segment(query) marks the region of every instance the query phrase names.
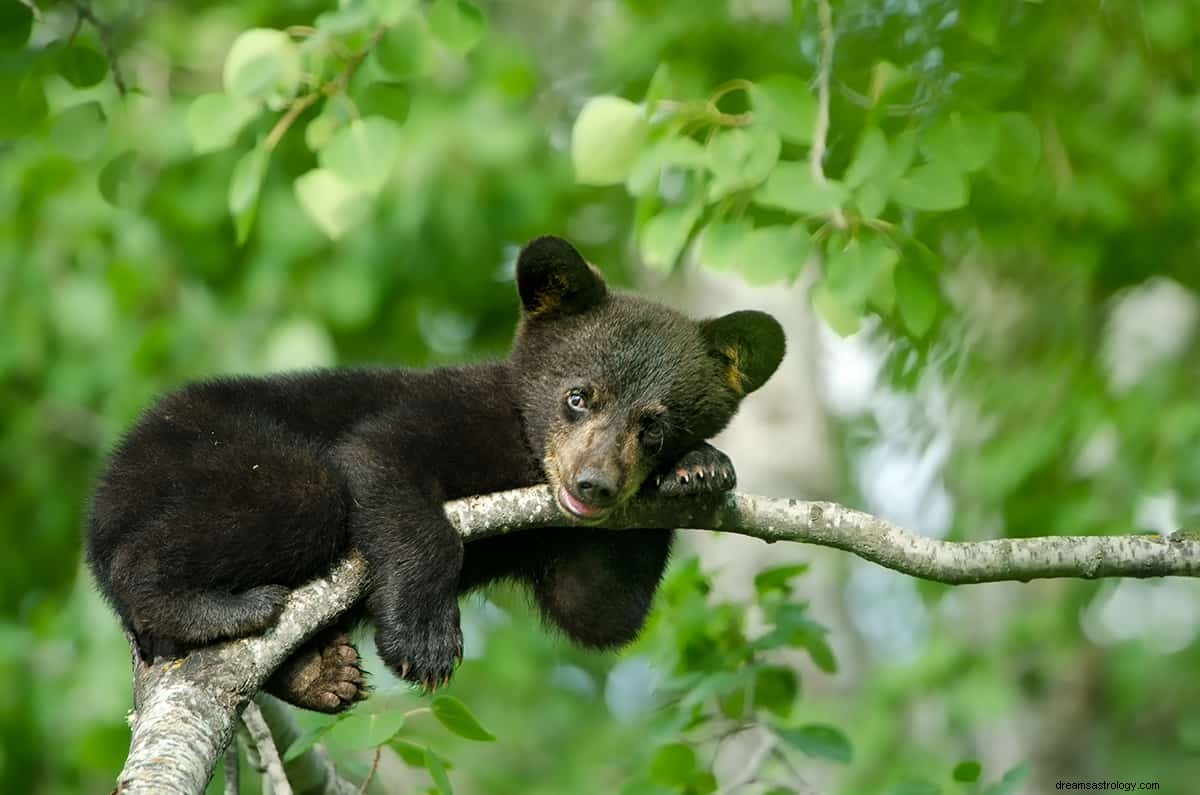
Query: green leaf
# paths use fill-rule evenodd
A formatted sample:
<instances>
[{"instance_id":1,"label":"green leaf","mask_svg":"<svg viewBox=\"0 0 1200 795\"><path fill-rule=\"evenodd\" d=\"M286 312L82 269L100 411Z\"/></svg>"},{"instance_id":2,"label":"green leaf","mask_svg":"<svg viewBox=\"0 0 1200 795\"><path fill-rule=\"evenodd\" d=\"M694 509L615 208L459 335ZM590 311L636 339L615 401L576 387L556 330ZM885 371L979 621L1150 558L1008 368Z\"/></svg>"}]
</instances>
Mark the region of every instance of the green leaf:
<instances>
[{"instance_id":1,"label":"green leaf","mask_svg":"<svg viewBox=\"0 0 1200 795\"><path fill-rule=\"evenodd\" d=\"M1000 114L998 118L998 130L997 143L989 174L1000 183L1020 190L1027 188L1039 165L1042 147L1041 135L1036 125L1026 115L1014 112Z\"/></svg>"},{"instance_id":2,"label":"green leaf","mask_svg":"<svg viewBox=\"0 0 1200 795\"><path fill-rule=\"evenodd\" d=\"M16 50L24 47L29 38L33 22L33 12L31 7L22 2L11 0L0 4L0 50Z\"/></svg>"},{"instance_id":3,"label":"green leaf","mask_svg":"<svg viewBox=\"0 0 1200 795\"><path fill-rule=\"evenodd\" d=\"M808 144L812 142L817 110L817 103L805 81L797 76L778 73L754 84L749 93L756 120L776 131L785 140L800 144Z\"/></svg>"},{"instance_id":4,"label":"green leaf","mask_svg":"<svg viewBox=\"0 0 1200 795\"><path fill-rule=\"evenodd\" d=\"M411 102L410 93L402 83L388 81L375 81L368 84L358 92L354 99L361 116L380 116L398 124L403 123L407 118Z\"/></svg>"},{"instance_id":5,"label":"green leaf","mask_svg":"<svg viewBox=\"0 0 1200 795\"><path fill-rule=\"evenodd\" d=\"M318 159L321 166L336 173L342 180L358 189L372 193L378 192L389 180L400 155L400 129L394 122L382 117L368 117L354 121L336 133L325 147L318 152Z\"/></svg>"},{"instance_id":6,"label":"green leaf","mask_svg":"<svg viewBox=\"0 0 1200 795\"><path fill-rule=\"evenodd\" d=\"M392 25L398 22L407 15L411 14L417 5L417 0L368 0L367 5L374 13L381 24Z\"/></svg>"},{"instance_id":7,"label":"green leaf","mask_svg":"<svg viewBox=\"0 0 1200 795\"><path fill-rule=\"evenodd\" d=\"M747 282L754 285L769 284L793 280L799 275L808 259L811 244L807 230L802 224L766 226L754 229L746 238L742 248L739 270Z\"/></svg>"},{"instance_id":8,"label":"green leaf","mask_svg":"<svg viewBox=\"0 0 1200 795\"><path fill-rule=\"evenodd\" d=\"M483 727L463 702L453 697L445 695L439 695L434 698L431 705L433 714L442 725L452 732L466 739L477 741L495 741L495 736Z\"/></svg>"},{"instance_id":9,"label":"green leaf","mask_svg":"<svg viewBox=\"0 0 1200 795\"><path fill-rule=\"evenodd\" d=\"M194 150L198 153L206 153L226 148L234 143L243 127L258 115L259 109L256 103L218 92L200 95L189 106L187 116L187 126Z\"/></svg>"},{"instance_id":10,"label":"green leaf","mask_svg":"<svg viewBox=\"0 0 1200 795\"><path fill-rule=\"evenodd\" d=\"M712 270L720 272L733 270L739 267L742 261L745 245L754 228L748 218L712 221L697 236L697 256L702 265Z\"/></svg>"},{"instance_id":11,"label":"green leaf","mask_svg":"<svg viewBox=\"0 0 1200 795\"><path fill-rule=\"evenodd\" d=\"M225 60L223 76L224 91L232 97L253 101L265 101L273 107L278 107L292 97L299 88L302 76L300 49L283 31L265 28L254 28L245 31L238 36Z\"/></svg>"},{"instance_id":12,"label":"green leaf","mask_svg":"<svg viewBox=\"0 0 1200 795\"><path fill-rule=\"evenodd\" d=\"M453 795L453 790L444 766L436 754L427 748L424 755L424 763L438 792L441 795Z\"/></svg>"},{"instance_id":13,"label":"green leaf","mask_svg":"<svg viewBox=\"0 0 1200 795\"><path fill-rule=\"evenodd\" d=\"M926 132L921 141L921 149L930 160L942 163L961 172L970 172L981 168L989 162L995 150L999 126L993 114L977 114L965 115L955 112L941 118Z\"/></svg>"},{"instance_id":14,"label":"green leaf","mask_svg":"<svg viewBox=\"0 0 1200 795\"><path fill-rule=\"evenodd\" d=\"M49 137L55 148L79 161L86 161L99 152L110 133L105 114L99 102L90 101L68 107L53 118Z\"/></svg>"},{"instance_id":15,"label":"green leaf","mask_svg":"<svg viewBox=\"0 0 1200 795\"><path fill-rule=\"evenodd\" d=\"M448 770L453 768L451 762L445 757L433 751L427 747L399 737L394 737L386 744L394 750L404 763L413 767L425 767L425 754L430 753L437 757L442 766Z\"/></svg>"},{"instance_id":16,"label":"green leaf","mask_svg":"<svg viewBox=\"0 0 1200 795\"><path fill-rule=\"evenodd\" d=\"M406 718L404 713L394 709L380 712L355 711L333 724L325 735L331 744L344 749L354 750L373 749L390 742L404 725Z\"/></svg>"},{"instance_id":17,"label":"green leaf","mask_svg":"<svg viewBox=\"0 0 1200 795\"><path fill-rule=\"evenodd\" d=\"M449 48L461 54L467 53L480 41L486 29L487 22L482 10L467 0L435 0L428 14L429 25L432 33Z\"/></svg>"},{"instance_id":18,"label":"green leaf","mask_svg":"<svg viewBox=\"0 0 1200 795\"><path fill-rule=\"evenodd\" d=\"M0 114L0 140L18 138L41 123L46 118L49 109L42 83L36 74L31 73L23 75L0 75L0 95L11 98L4 112Z\"/></svg>"},{"instance_id":19,"label":"green leaf","mask_svg":"<svg viewBox=\"0 0 1200 795\"><path fill-rule=\"evenodd\" d=\"M704 208L697 201L690 204L671 206L664 209L646 223L640 234L640 249L642 258L647 267L662 271L668 271L673 268L688 241L692 229Z\"/></svg>"},{"instance_id":20,"label":"green leaf","mask_svg":"<svg viewBox=\"0 0 1200 795\"><path fill-rule=\"evenodd\" d=\"M810 568L809 564L802 563L775 567L761 571L754 577L754 584L756 592L760 598L764 597L775 591L785 594L790 593L790 586L791 580L806 573Z\"/></svg>"},{"instance_id":21,"label":"green leaf","mask_svg":"<svg viewBox=\"0 0 1200 795\"><path fill-rule=\"evenodd\" d=\"M626 187L633 196L641 196L657 191L661 174L664 169L669 167L702 168L707 166L707 152L696 140L684 137L668 137L643 150L636 160L626 180Z\"/></svg>"},{"instance_id":22,"label":"green leaf","mask_svg":"<svg viewBox=\"0 0 1200 795\"><path fill-rule=\"evenodd\" d=\"M771 712L780 717L786 717L791 713L799 692L799 682L796 672L791 668L784 666L765 666L760 670L756 680L753 699L754 706Z\"/></svg>"},{"instance_id":23,"label":"green leaf","mask_svg":"<svg viewBox=\"0 0 1200 795\"><path fill-rule=\"evenodd\" d=\"M298 758L323 739L326 734L339 722L337 721L330 722L310 729L294 740L288 747L283 757L285 763L290 762Z\"/></svg>"},{"instance_id":24,"label":"green leaf","mask_svg":"<svg viewBox=\"0 0 1200 795\"><path fill-rule=\"evenodd\" d=\"M937 784L921 779L907 779L901 781L895 785L886 790L886 795L941 795L942 789Z\"/></svg>"},{"instance_id":25,"label":"green leaf","mask_svg":"<svg viewBox=\"0 0 1200 795\"><path fill-rule=\"evenodd\" d=\"M370 209L370 194L346 181L331 169L319 168L310 171L295 180L294 187L297 198L301 206L323 232L331 239L337 240L348 230L366 218Z\"/></svg>"},{"instance_id":26,"label":"green leaf","mask_svg":"<svg viewBox=\"0 0 1200 795\"><path fill-rule=\"evenodd\" d=\"M847 169L843 180L848 188L854 189L876 176L884 165L887 159L889 151L886 139L878 128L872 126L864 129L853 157Z\"/></svg>"},{"instance_id":27,"label":"green leaf","mask_svg":"<svg viewBox=\"0 0 1200 795\"><path fill-rule=\"evenodd\" d=\"M899 254L878 236L865 236L851 240L845 247L837 247L832 242L826 256L826 270L825 283L842 305L861 313L884 271L893 267L899 259Z\"/></svg>"},{"instance_id":28,"label":"green leaf","mask_svg":"<svg viewBox=\"0 0 1200 795\"><path fill-rule=\"evenodd\" d=\"M130 185L137 160L137 154L132 150L127 150L112 158L101 170L98 176L98 188L103 198L112 206L124 206L129 204L132 198L130 194Z\"/></svg>"},{"instance_id":29,"label":"green leaf","mask_svg":"<svg viewBox=\"0 0 1200 795\"><path fill-rule=\"evenodd\" d=\"M982 771L982 765L977 761L971 760L967 760L956 765L952 772L952 777L954 781L965 783L972 783L978 780Z\"/></svg>"},{"instance_id":30,"label":"green leaf","mask_svg":"<svg viewBox=\"0 0 1200 795\"><path fill-rule=\"evenodd\" d=\"M916 154L917 148L917 130L909 129L899 134L889 142L887 156L878 171L878 180L881 185L890 186L908 171Z\"/></svg>"},{"instance_id":31,"label":"green leaf","mask_svg":"<svg viewBox=\"0 0 1200 795\"><path fill-rule=\"evenodd\" d=\"M402 19L389 29L373 50L372 57L380 68L392 77L398 79L408 79L425 73L429 67L428 35L422 17L409 15Z\"/></svg>"},{"instance_id":32,"label":"green leaf","mask_svg":"<svg viewBox=\"0 0 1200 795\"><path fill-rule=\"evenodd\" d=\"M572 159L577 181L584 184L599 185L619 184L625 181L645 143L648 132L648 124L642 107L623 98L614 96L597 96L589 100L581 111L574 125L571 143Z\"/></svg>"},{"instance_id":33,"label":"green leaf","mask_svg":"<svg viewBox=\"0 0 1200 795\"><path fill-rule=\"evenodd\" d=\"M83 88L94 86L103 80L108 70L108 64L103 55L90 47L78 43L74 43L62 48L57 54L55 60L58 71L66 80L76 87Z\"/></svg>"},{"instance_id":34,"label":"green leaf","mask_svg":"<svg viewBox=\"0 0 1200 795\"><path fill-rule=\"evenodd\" d=\"M862 309L846 304L830 286L827 281L823 281L812 289L811 298L813 306L828 326L840 336L845 337L849 336L860 330L863 318Z\"/></svg>"},{"instance_id":35,"label":"green leaf","mask_svg":"<svg viewBox=\"0 0 1200 795\"><path fill-rule=\"evenodd\" d=\"M715 777L710 771L704 770L697 770L687 782L685 792L689 795L710 795L718 790L718 784Z\"/></svg>"},{"instance_id":36,"label":"green leaf","mask_svg":"<svg viewBox=\"0 0 1200 795\"><path fill-rule=\"evenodd\" d=\"M767 207L784 210L804 215L818 215L828 213L840 207L846 199L846 188L839 182L830 180L820 186L815 182L808 162L783 161L777 164L765 182L754 193L754 202Z\"/></svg>"},{"instance_id":37,"label":"green leaf","mask_svg":"<svg viewBox=\"0 0 1200 795\"><path fill-rule=\"evenodd\" d=\"M776 164L781 147L779 135L767 127L756 126L748 128L735 128L721 131L712 136L706 148L707 164L714 176L708 191L708 201L712 202L737 190L754 186L766 179Z\"/></svg>"},{"instance_id":38,"label":"green leaf","mask_svg":"<svg viewBox=\"0 0 1200 795\"><path fill-rule=\"evenodd\" d=\"M836 762L849 764L852 760L853 752L850 743L843 733L834 727L826 725L811 724L795 728L775 728L776 734L788 744L810 756L828 759Z\"/></svg>"},{"instance_id":39,"label":"green leaf","mask_svg":"<svg viewBox=\"0 0 1200 795\"><path fill-rule=\"evenodd\" d=\"M259 193L269 160L269 151L262 146L257 146L241 156L233 169L228 196L228 205L235 224L237 244L241 245L247 238L254 221Z\"/></svg>"},{"instance_id":40,"label":"green leaf","mask_svg":"<svg viewBox=\"0 0 1200 795\"><path fill-rule=\"evenodd\" d=\"M1021 787L1029 777L1030 769L1029 764L1023 762L1006 772L1001 779L983 790L983 795L1014 795L1022 791Z\"/></svg>"},{"instance_id":41,"label":"green leaf","mask_svg":"<svg viewBox=\"0 0 1200 795\"><path fill-rule=\"evenodd\" d=\"M918 211L943 212L963 207L968 201L967 183L960 172L942 162L934 161L915 168L904 176L896 180L891 190L891 196L898 204Z\"/></svg>"},{"instance_id":42,"label":"green leaf","mask_svg":"<svg viewBox=\"0 0 1200 795\"><path fill-rule=\"evenodd\" d=\"M673 743L661 747L654 755L649 765L649 778L655 783L670 787L685 785L697 768L696 753L692 747L685 743Z\"/></svg>"},{"instance_id":43,"label":"green leaf","mask_svg":"<svg viewBox=\"0 0 1200 795\"><path fill-rule=\"evenodd\" d=\"M912 335L919 339L925 337L932 327L937 316L940 303L939 292L936 285L923 268L910 264L895 269L894 277L896 306L901 320Z\"/></svg>"}]
</instances>

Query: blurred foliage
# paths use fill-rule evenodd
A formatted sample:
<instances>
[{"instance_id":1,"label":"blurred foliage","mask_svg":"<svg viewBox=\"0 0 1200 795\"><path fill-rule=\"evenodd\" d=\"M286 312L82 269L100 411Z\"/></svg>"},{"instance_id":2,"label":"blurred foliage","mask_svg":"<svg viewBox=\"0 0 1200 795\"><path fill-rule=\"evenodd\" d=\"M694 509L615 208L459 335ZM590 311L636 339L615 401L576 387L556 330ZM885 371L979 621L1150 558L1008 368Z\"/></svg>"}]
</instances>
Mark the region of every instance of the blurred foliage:
<instances>
[{"instance_id":1,"label":"blurred foliage","mask_svg":"<svg viewBox=\"0 0 1200 795\"><path fill-rule=\"evenodd\" d=\"M0 0L0 345L0 537L18 551L0 558L0 670L11 684L0 698L0 788L7 792L101 791L110 786L127 746L128 660L122 637L79 565L81 507L104 452L153 396L194 376L372 361L425 365L504 354L516 316L510 283L515 246L541 232L566 233L620 282L630 259L662 272L702 267L758 285L810 279L812 307L831 329L885 349L885 384L928 404L929 434L950 434L951 537L1112 532L1200 525L1200 364L1196 340L1200 198L1200 6L1168 0L1128 4L939 0L624 0L517 3L397 0L153 3L148 0ZM826 788L848 793L1007 793L1048 790L1056 779L1158 781L1164 791L1187 792L1200 777L1200 658L1194 590L1139 592L1148 633L1098 640L1083 625L1121 594L1088 582L1031 586L995 617L963 621L960 590L921 585L929 628L914 658L853 657L853 686L832 688L840 644L792 590L802 567L763 571L752 604L721 598L694 560L674 566L645 638L624 657L579 653L541 631L520 598L501 592L466 611L472 654L451 688L455 699L427 702L393 684L345 720L300 716L351 775L365 776L373 747L386 742L390 759L374 785L494 793L706 793L738 783L713 763L730 744L760 756L739 791L781 793ZM864 412L845 420L846 501L863 497L852 473L880 419ZM1169 506L1166 519L1145 518L1146 505Z\"/></svg>"}]
</instances>

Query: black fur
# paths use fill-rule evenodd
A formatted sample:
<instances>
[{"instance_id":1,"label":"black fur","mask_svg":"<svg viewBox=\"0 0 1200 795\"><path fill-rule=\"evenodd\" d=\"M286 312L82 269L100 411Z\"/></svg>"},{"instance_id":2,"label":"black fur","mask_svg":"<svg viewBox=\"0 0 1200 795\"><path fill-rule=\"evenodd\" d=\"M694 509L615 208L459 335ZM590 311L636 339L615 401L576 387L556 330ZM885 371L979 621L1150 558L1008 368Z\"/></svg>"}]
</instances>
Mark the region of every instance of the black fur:
<instances>
[{"instance_id":1,"label":"black fur","mask_svg":"<svg viewBox=\"0 0 1200 795\"><path fill-rule=\"evenodd\" d=\"M670 495L731 488L735 477L726 457L703 442L729 422L741 398L771 376L784 352L778 323L762 313L739 313L702 325L651 301L609 292L600 277L566 241L542 237L526 246L518 263L518 285L525 311L510 360L421 372L390 369L343 369L255 378L224 378L188 385L147 410L116 450L94 493L89 521L88 558L94 576L147 657L171 656L214 641L257 633L274 622L287 591L321 574L354 547L367 558L371 577L364 608L376 624L378 652L391 669L410 681L436 685L449 677L461 652L458 594L504 577L528 584L546 618L581 645L603 648L625 644L640 631L669 554L671 531L610 532L575 527L514 534L463 544L440 508L445 500L547 482L558 488L565 509L605 512L610 506L580 502L582 480L600 471L613 485L612 504L627 498L644 484ZM705 470L683 485L677 472ZM582 410L564 401L577 390Z\"/></svg>"}]
</instances>

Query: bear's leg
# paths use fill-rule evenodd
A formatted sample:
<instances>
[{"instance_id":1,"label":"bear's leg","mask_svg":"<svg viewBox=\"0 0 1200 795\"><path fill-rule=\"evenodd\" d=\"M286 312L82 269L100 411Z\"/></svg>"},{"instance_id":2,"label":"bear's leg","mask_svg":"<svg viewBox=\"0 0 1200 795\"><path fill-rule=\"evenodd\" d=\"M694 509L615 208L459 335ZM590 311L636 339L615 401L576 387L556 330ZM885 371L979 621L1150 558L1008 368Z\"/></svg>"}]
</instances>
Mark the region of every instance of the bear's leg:
<instances>
[{"instance_id":1,"label":"bear's leg","mask_svg":"<svg viewBox=\"0 0 1200 795\"><path fill-rule=\"evenodd\" d=\"M577 527L542 531L539 545L542 550L540 559L529 575L537 602L545 617L576 643L590 648L612 648L624 645L635 639L644 624L668 559L674 531L657 529L611 531Z\"/></svg>"},{"instance_id":2,"label":"bear's leg","mask_svg":"<svg viewBox=\"0 0 1200 795\"><path fill-rule=\"evenodd\" d=\"M337 626L316 635L288 658L272 676L264 688L269 693L297 707L327 713L338 713L366 698L369 693L358 652L345 629Z\"/></svg>"}]
</instances>

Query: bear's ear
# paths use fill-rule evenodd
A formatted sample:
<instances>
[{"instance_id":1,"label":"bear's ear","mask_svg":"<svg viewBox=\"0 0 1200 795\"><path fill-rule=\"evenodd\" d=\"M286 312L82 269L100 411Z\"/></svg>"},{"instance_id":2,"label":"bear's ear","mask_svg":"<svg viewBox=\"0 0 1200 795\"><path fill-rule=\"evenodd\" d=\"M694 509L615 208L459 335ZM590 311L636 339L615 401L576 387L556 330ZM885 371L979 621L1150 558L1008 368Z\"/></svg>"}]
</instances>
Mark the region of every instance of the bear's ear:
<instances>
[{"instance_id":1,"label":"bear's ear","mask_svg":"<svg viewBox=\"0 0 1200 795\"><path fill-rule=\"evenodd\" d=\"M555 314L580 312L600 304L607 292L606 285L597 271L591 267L570 243L558 237L544 236L533 240L525 246L518 257L517 268L518 290L527 316L545 316Z\"/></svg>"},{"instance_id":2,"label":"bear's ear","mask_svg":"<svg viewBox=\"0 0 1200 795\"><path fill-rule=\"evenodd\" d=\"M759 311L745 310L702 322L699 327L712 353L724 365L726 383L734 393L740 396L754 391L761 387L777 369L785 353L785 337L780 324L770 315Z\"/></svg>"}]
</instances>

